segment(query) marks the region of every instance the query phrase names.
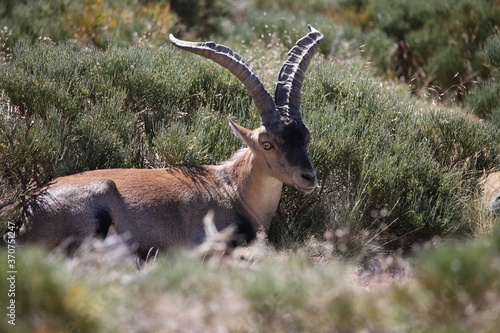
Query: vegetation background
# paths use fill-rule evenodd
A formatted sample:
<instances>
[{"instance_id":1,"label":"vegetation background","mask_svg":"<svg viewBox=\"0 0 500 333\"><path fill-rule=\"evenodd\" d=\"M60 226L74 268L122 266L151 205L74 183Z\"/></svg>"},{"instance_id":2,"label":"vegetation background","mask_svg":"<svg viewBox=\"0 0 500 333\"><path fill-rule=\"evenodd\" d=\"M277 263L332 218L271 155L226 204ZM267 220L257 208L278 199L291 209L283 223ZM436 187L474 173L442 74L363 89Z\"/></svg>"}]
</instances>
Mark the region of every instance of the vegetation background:
<instances>
[{"instance_id":1,"label":"vegetation background","mask_svg":"<svg viewBox=\"0 0 500 333\"><path fill-rule=\"evenodd\" d=\"M213 164L228 159L241 145L231 134L226 117L231 116L247 127L259 127L259 116L243 86L226 71L204 59L175 50L168 42L168 33L190 40L213 40L228 45L250 62L270 91L274 88L275 78L289 48L307 32L307 22L323 32L326 38L305 77L302 107L304 121L314 134L310 152L322 187L307 197L286 188L268 238L269 243L241 268L234 268L238 261L201 264L189 254L171 254L137 274L116 244L90 244L80 257L64 264L62 259L23 248L17 252L18 276L16 294L18 326L12 327L2 320L0 327L16 331L180 331L202 329L210 331L437 331L492 331L498 324L500 294L499 217L489 213L482 199L481 182L489 173L500 170L500 3L496 0L427 1L321 0L302 2L287 0L164 0L5 0L0 5L0 197L5 203L20 189L19 199L0 212L4 230L30 193L57 176L99 168ZM7 289L6 269L0 270L2 303ZM118 260L105 255L101 247L113 247ZM2 248L2 262L7 263L7 250Z\"/></svg>"}]
</instances>

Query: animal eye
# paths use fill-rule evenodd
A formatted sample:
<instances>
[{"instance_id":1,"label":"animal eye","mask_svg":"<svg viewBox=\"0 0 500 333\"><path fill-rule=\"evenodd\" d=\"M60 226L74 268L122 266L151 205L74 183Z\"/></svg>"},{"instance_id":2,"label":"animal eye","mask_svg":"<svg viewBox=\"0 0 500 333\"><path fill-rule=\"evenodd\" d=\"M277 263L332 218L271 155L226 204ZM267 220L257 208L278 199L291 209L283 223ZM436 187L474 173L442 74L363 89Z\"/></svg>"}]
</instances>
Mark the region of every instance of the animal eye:
<instances>
[{"instance_id":1,"label":"animal eye","mask_svg":"<svg viewBox=\"0 0 500 333\"><path fill-rule=\"evenodd\" d=\"M262 145L265 150L271 150L269 149L273 148L272 144L268 142L263 142Z\"/></svg>"}]
</instances>

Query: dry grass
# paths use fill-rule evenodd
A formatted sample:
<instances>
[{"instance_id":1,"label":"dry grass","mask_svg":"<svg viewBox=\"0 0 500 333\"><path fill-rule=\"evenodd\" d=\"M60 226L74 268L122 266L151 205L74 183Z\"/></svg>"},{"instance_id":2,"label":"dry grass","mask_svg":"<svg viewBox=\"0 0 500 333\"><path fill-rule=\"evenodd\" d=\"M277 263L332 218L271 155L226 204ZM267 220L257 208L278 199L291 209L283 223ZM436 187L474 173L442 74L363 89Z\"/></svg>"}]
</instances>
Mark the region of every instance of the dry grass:
<instances>
[{"instance_id":1,"label":"dry grass","mask_svg":"<svg viewBox=\"0 0 500 333\"><path fill-rule=\"evenodd\" d=\"M135 258L120 237L113 235L104 240L90 240L83 245L73 258L66 258L54 253L48 255L38 249L20 248L18 252L18 283L16 299L23 305L18 307L18 323L12 332L34 331L129 332L422 332L439 330L444 332L467 331L490 332L498 325L500 269L497 232L493 238L461 244L441 244L436 249L418 254L415 260L396 255L374 257L364 262L348 262L335 256L331 242L311 239L295 250L275 251L262 236L250 246L233 249L225 247L225 232L212 235L211 242L194 249L153 256L138 269Z\"/></svg>"},{"instance_id":2,"label":"dry grass","mask_svg":"<svg viewBox=\"0 0 500 333\"><path fill-rule=\"evenodd\" d=\"M369 294L411 281L410 263L399 257L374 258L365 265L357 266L343 262L334 256L332 244L312 239L295 251L276 251L267 242L263 233L248 247L229 248L227 242L231 237L231 232L211 233L207 242L196 248L166 255L153 256L138 268L137 260L120 237L113 235L104 240L88 239L73 257L64 259L70 278L83 282L99 296L91 314L97 317L104 315L96 309L109 308L109 315L115 318L111 326L104 329L132 332L231 332L235 331L248 332L274 331L284 332L308 330L327 331L329 318L321 309L340 296L344 303L345 294ZM322 322L318 325L307 320L318 312ZM50 260L60 260L59 253L53 252ZM108 305L120 303L120 307L114 309Z\"/></svg>"}]
</instances>

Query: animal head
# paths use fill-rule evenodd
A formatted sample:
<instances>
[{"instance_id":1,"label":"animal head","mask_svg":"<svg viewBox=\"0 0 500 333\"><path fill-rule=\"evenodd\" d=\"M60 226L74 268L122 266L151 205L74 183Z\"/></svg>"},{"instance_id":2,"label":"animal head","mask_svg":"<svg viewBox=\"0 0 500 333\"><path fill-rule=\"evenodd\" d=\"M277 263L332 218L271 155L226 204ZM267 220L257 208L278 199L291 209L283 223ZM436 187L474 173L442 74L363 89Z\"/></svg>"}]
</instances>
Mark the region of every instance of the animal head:
<instances>
[{"instance_id":1,"label":"animal head","mask_svg":"<svg viewBox=\"0 0 500 333\"><path fill-rule=\"evenodd\" d=\"M213 42L202 42L198 43L179 40L170 35L170 40L176 47L202 56L212 60L227 69L242 82L252 97L261 117L262 127L252 131L230 121L231 129L253 152L258 166L264 169L268 174L289 186L303 193L311 193L317 186L317 177L307 152L307 147L310 140L310 132L303 123L300 110L301 94L301 89L304 78L304 74L308 67L311 59L323 39L323 35L313 27L309 26L310 32L298 41L294 47L289 51L287 60L280 69L274 99L270 95L254 71L242 57L226 46L217 44Z\"/></svg>"}]
</instances>

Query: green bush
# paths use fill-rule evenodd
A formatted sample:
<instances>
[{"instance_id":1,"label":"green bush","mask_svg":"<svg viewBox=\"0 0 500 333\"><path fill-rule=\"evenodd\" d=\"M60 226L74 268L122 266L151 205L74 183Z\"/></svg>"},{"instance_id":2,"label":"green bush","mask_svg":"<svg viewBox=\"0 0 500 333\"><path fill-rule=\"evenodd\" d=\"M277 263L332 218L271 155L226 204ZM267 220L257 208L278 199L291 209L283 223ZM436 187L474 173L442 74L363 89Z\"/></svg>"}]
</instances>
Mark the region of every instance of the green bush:
<instances>
[{"instance_id":1,"label":"green bush","mask_svg":"<svg viewBox=\"0 0 500 333\"><path fill-rule=\"evenodd\" d=\"M497 227L491 239L481 239L465 244L448 244L433 253L426 253L419 256L416 265L417 279L420 285L426 293L430 294L430 303L426 311L429 326L438 324L450 327L457 325L463 325L465 321L470 321L469 327L484 327L485 331L495 330L495 326L499 320L490 321L492 313L488 309L495 309L494 303L498 301L498 286L500 282L500 269L496 263L500 257L500 229ZM489 315L483 315L481 321L472 313L484 311Z\"/></svg>"},{"instance_id":2,"label":"green bush","mask_svg":"<svg viewBox=\"0 0 500 333\"><path fill-rule=\"evenodd\" d=\"M110 45L151 44L155 45L166 41L168 33L177 23L177 16L170 11L170 5L165 1L151 1L129 0L124 1L110 0L85 0L81 1L69 0L51 0L9 1L0 6L0 26L9 29L12 35L9 44L11 48L18 40L25 39L32 41L42 38L47 38L55 42L63 41L71 38L76 39L86 44L104 48Z\"/></svg>"},{"instance_id":3,"label":"green bush","mask_svg":"<svg viewBox=\"0 0 500 333\"><path fill-rule=\"evenodd\" d=\"M475 200L478 190L478 181L483 171L494 168L499 162L499 139L496 129L488 125L476 122L467 116L428 111L419 116L411 102L398 95L389 95L358 70L358 75L325 63L312 70L304 86L303 112L305 121L313 133L313 142L310 149L313 162L319 175L321 189L307 197L286 191L272 229L271 239L289 246L291 241L302 241L312 233L322 237L325 231L339 232L341 237L334 242L351 256L374 247L410 249L413 243L428 240L437 235L443 237L471 235L475 229L474 220L470 218L467 207Z\"/></svg>"},{"instance_id":4,"label":"green bush","mask_svg":"<svg viewBox=\"0 0 500 333\"><path fill-rule=\"evenodd\" d=\"M487 80L491 75L491 71L481 61L480 49L483 43L499 29L500 6L488 0L475 1L467 0L432 3L426 0L410 1L315 1L307 4L284 0L275 2L261 1L256 2L257 11L248 10L244 21L235 28L236 35L246 40L245 33L239 33L240 29L246 32L251 31L261 38L275 36L281 41L285 41L288 34L294 42L294 34L284 22L305 20L319 28L326 36L325 41L321 47L324 54L329 54L332 45L336 44L334 49L343 48L338 56L341 60L345 55L346 44L351 48L350 52L360 49L377 67L378 72L389 78L397 77L401 81L411 84L413 91L425 96L429 95L447 100L463 99L464 95L478 80Z\"/></svg>"},{"instance_id":5,"label":"green bush","mask_svg":"<svg viewBox=\"0 0 500 333\"><path fill-rule=\"evenodd\" d=\"M488 37L484 43L482 47L481 53L481 57L484 65L490 69L492 73L496 74L500 74L500 37L499 33Z\"/></svg>"},{"instance_id":6,"label":"green bush","mask_svg":"<svg viewBox=\"0 0 500 333\"><path fill-rule=\"evenodd\" d=\"M500 80L499 82L500 75L498 77L482 83L478 87L471 91L467 97L467 105L473 110L474 114L483 119L489 120L496 124L497 128L500 125L497 119L496 123L494 118L498 119L500 97Z\"/></svg>"},{"instance_id":7,"label":"green bush","mask_svg":"<svg viewBox=\"0 0 500 333\"><path fill-rule=\"evenodd\" d=\"M494 33L500 23L500 7L495 3L487 0L475 1L470 0L430 2L426 0L413 1L406 0L402 1L367 1L358 3L356 13L353 17L345 15L345 18L358 25L366 32L382 32L392 39L399 47L393 51L392 65L388 73L395 73L398 78L412 84L418 92L424 87L426 94L435 91L438 96L463 98L465 89L470 89L475 81L488 79L491 74L481 63L479 51L485 40ZM371 52L367 54L382 70L386 68L386 57L379 58L379 52ZM348 12L353 5L350 1L342 2L343 10Z\"/></svg>"},{"instance_id":8,"label":"green bush","mask_svg":"<svg viewBox=\"0 0 500 333\"><path fill-rule=\"evenodd\" d=\"M255 128L260 122L248 95L239 81L213 63L168 47L158 50L136 47L124 48L112 47L105 51L90 50L71 43L52 44L23 42L15 46L11 61L0 67L0 88L5 94L0 129L0 171L2 182L14 188L22 184L27 188L40 186L54 177L90 169L118 167L155 167L172 165L211 164L226 160L241 145L230 132L226 117L231 114L244 126ZM303 115L306 124L312 131L311 157L319 175L321 189L306 197L286 188L269 237L278 247L302 242L310 235L322 237L326 231L341 235L338 243L348 257L373 248L410 248L413 243L429 240L434 236L471 235L474 230L474 219L470 219L468 206L479 192L477 182L483 171L492 169L499 164L499 136L493 128L460 115L426 111L422 116L404 95L389 93L371 78L366 65L343 70L334 64L317 60L321 64L311 67L303 88Z\"/></svg>"},{"instance_id":9,"label":"green bush","mask_svg":"<svg viewBox=\"0 0 500 333\"><path fill-rule=\"evenodd\" d=\"M307 25L309 24L323 33L324 39L319 48L319 53L328 55L338 34L342 32L342 28L330 18L313 12L287 10L287 7L281 8L277 8L273 4L269 4L258 10L249 10L244 12L241 17L236 17L234 31L224 36L231 41L234 41L235 45L246 43L252 44L258 41L263 42L263 48L267 45L273 45L273 50L266 50L266 53L272 53L276 52L276 43L283 47L282 52L285 54L307 31ZM336 48L343 49L342 42ZM278 59L282 61L284 55ZM303 3L294 2L300 5ZM276 65L281 66L282 62Z\"/></svg>"},{"instance_id":10,"label":"green bush","mask_svg":"<svg viewBox=\"0 0 500 333\"><path fill-rule=\"evenodd\" d=\"M7 0L0 5L0 26L5 26L12 30L12 45L21 38L35 40L41 37L48 37L56 41L63 40L71 37L71 33L64 28L65 26L66 15L72 6L71 1L63 0L50 0L46 1L42 0L23 1Z\"/></svg>"},{"instance_id":11,"label":"green bush","mask_svg":"<svg viewBox=\"0 0 500 333\"><path fill-rule=\"evenodd\" d=\"M193 57L181 59L178 52L169 47L156 52L143 48L120 49L112 48L105 52L85 49L69 43L54 45L39 43L34 44L20 43L15 47L11 61L0 68L0 88L5 94L1 104L2 109L0 147L1 177L13 186L23 183L26 187L32 183L40 186L54 177L90 169L116 167L138 167L185 163L196 160L192 156L200 156L200 151L206 150L205 160L215 163L229 157L227 145L205 148L212 135L205 136L203 131L217 135L221 127L227 128L227 115L234 112L237 117L245 117L245 113L235 112L241 106L248 110L249 99L240 83L227 72L216 76L217 65ZM199 143L185 152L190 158L169 159L156 153L163 136L176 132L169 129L186 126L183 140ZM203 118L197 110L205 111L208 105L217 111L209 128L195 127L196 117ZM186 139L193 134L201 138L197 141Z\"/></svg>"},{"instance_id":12,"label":"green bush","mask_svg":"<svg viewBox=\"0 0 500 333\"><path fill-rule=\"evenodd\" d=\"M473 110L474 114L483 119L489 120L500 129L500 60L499 56L500 52L500 35L495 35L489 37L485 42L481 52L484 66L488 68L492 74L490 80L482 82L468 94L466 104Z\"/></svg>"},{"instance_id":13,"label":"green bush","mask_svg":"<svg viewBox=\"0 0 500 333\"><path fill-rule=\"evenodd\" d=\"M231 1L227 0L169 0L172 10L179 16L181 23L185 25L187 32L203 38L207 38L212 35L224 33L224 24L230 15L234 5Z\"/></svg>"},{"instance_id":14,"label":"green bush","mask_svg":"<svg viewBox=\"0 0 500 333\"><path fill-rule=\"evenodd\" d=\"M0 323L0 328L5 332L40 332L44 331L59 332L94 332L99 331L103 322L96 314L108 309L102 304L97 304L91 294L92 290L86 282L73 279L62 263L54 258L48 257L46 253L38 249L22 250L17 246L17 251L8 253L14 253L9 257L14 263L14 273L9 273L5 267L0 273L0 289L4 295L0 302L5 317ZM15 325L9 324L5 310L14 300ZM2 248L0 255L1 263L7 264L8 254L6 249Z\"/></svg>"}]
</instances>

